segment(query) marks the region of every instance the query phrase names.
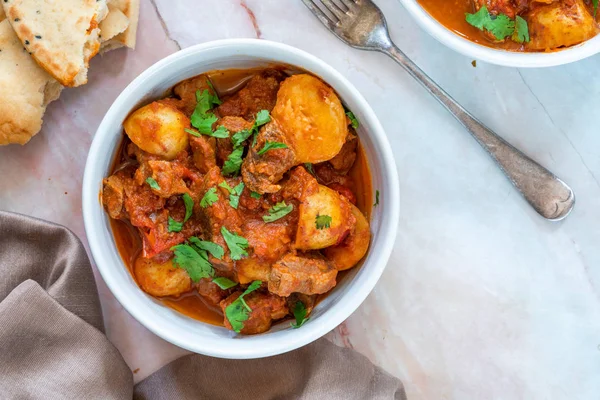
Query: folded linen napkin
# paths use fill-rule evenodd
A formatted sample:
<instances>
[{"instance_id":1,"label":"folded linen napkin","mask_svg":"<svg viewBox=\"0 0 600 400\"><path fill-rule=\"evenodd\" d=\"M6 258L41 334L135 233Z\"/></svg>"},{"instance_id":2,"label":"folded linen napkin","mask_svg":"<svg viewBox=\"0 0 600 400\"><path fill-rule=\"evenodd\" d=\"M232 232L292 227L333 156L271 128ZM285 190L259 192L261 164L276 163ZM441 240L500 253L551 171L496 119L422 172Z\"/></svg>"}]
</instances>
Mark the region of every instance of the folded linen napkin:
<instances>
[{"instance_id":1,"label":"folded linen napkin","mask_svg":"<svg viewBox=\"0 0 600 400\"><path fill-rule=\"evenodd\" d=\"M0 211L0 399L220 399L241 398L264 399L286 398L303 399L406 399L402 383L352 350L341 348L323 339L290 353L258 360L227 360L198 355L185 356L164 367L134 387L132 373L117 350L104 335L100 306L89 260L81 243L73 233L61 226L24 216Z\"/></svg>"}]
</instances>

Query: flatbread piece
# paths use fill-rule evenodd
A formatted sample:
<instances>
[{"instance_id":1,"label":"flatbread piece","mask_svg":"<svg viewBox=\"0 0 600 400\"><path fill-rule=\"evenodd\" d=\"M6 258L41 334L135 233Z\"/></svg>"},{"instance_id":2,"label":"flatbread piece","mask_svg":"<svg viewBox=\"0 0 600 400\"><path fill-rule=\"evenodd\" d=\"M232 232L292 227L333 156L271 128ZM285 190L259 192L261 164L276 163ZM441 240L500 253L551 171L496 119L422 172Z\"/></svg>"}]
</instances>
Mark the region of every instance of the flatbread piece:
<instances>
[{"instance_id":1,"label":"flatbread piece","mask_svg":"<svg viewBox=\"0 0 600 400\"><path fill-rule=\"evenodd\" d=\"M14 32L8 20L3 20L0 25L0 146L13 143L25 144L36 134L40 131L42 123L42 117L49 102L58 98L62 86L36 63L23 48L22 43Z\"/></svg>"},{"instance_id":2,"label":"flatbread piece","mask_svg":"<svg viewBox=\"0 0 600 400\"><path fill-rule=\"evenodd\" d=\"M44 69L63 85L73 87L87 83L87 72L90 59L100 50L99 29L98 25L104 18L108 11L106 0L4 0L2 3L6 16L23 45L40 66Z\"/></svg>"}]
</instances>

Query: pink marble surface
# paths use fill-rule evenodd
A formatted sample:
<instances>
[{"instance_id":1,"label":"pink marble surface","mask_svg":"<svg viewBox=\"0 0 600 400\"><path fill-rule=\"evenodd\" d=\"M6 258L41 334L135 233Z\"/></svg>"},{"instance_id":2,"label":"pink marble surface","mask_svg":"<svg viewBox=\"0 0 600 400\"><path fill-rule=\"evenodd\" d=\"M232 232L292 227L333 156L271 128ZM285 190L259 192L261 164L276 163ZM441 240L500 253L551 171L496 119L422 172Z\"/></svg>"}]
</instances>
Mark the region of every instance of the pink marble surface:
<instances>
[{"instance_id":1,"label":"pink marble surface","mask_svg":"<svg viewBox=\"0 0 600 400\"><path fill-rule=\"evenodd\" d=\"M504 137L562 177L576 191L577 205L571 216L559 224L541 220L518 195L488 158L441 107L385 56L350 49L326 32L307 11L300 0L142 0L137 50L118 50L93 59L88 86L65 90L59 100L49 106L42 132L24 147L0 147L0 209L24 213L66 225L85 241L81 209L81 184L86 156L95 130L110 104L127 84L152 63L184 46L227 37L256 37L283 42L311 52L332 65L353 82L371 104L387 132L395 154L401 182L401 208L400 233L389 264L379 284L358 311L328 336L334 342L355 349L403 380L411 399L598 399L600 391L600 205L600 137L595 123L600 96L599 55L572 65L542 70L517 70L478 63L474 69L469 59L450 51L421 31L396 0L376 0L386 14L393 35L400 47L469 110ZM97 276L109 339L119 348L139 380L185 352L149 333L124 311Z\"/></svg>"}]
</instances>

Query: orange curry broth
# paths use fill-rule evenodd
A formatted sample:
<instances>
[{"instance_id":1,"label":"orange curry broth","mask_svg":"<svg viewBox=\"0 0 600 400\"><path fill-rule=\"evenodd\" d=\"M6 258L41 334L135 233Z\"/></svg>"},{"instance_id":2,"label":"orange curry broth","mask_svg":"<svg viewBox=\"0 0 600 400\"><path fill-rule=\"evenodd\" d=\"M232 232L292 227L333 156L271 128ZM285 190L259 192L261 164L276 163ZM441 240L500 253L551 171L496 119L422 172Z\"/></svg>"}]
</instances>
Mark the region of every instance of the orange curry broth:
<instances>
[{"instance_id":1,"label":"orange curry broth","mask_svg":"<svg viewBox=\"0 0 600 400\"><path fill-rule=\"evenodd\" d=\"M194 319L217 326L223 326L223 314L220 308L213 306L205 301L196 290L192 290L177 297L166 297L157 299L176 311ZM370 219L371 210L373 202L373 194L371 176L366 155L362 147L359 135L359 142L356 161L348 174L353 180L355 184L355 193L358 208ZM142 242L137 229L127 222L110 218L110 222L117 248L134 280L136 279L133 270L134 263L142 250ZM221 96L226 96L237 92L254 75L265 68L253 69L216 71L206 73ZM113 162L111 173L112 175L124 161L125 145L129 140L123 140ZM337 280L338 284L344 278L348 271L338 272ZM317 303L324 298L327 294L318 296Z\"/></svg>"},{"instance_id":2,"label":"orange curry broth","mask_svg":"<svg viewBox=\"0 0 600 400\"><path fill-rule=\"evenodd\" d=\"M424 10L445 27L460 36L481 45L492 48L518 52L536 52L526 48L526 46L508 39L502 42L497 42L492 40L485 36L483 32L466 22L465 13L475 13L476 11L472 0L417 0ZM546 50L550 52L555 51L560 51L562 48L551 50ZM587 2L585 6L589 7Z\"/></svg>"}]
</instances>

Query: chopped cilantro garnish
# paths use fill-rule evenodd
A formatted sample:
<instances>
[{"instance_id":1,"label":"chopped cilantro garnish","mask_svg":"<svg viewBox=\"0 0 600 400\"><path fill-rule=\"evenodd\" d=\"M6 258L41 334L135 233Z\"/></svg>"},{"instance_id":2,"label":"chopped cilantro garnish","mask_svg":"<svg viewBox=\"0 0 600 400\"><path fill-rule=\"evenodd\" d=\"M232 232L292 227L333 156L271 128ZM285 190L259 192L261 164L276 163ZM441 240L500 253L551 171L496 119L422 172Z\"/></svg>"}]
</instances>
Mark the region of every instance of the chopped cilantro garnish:
<instances>
[{"instance_id":1,"label":"chopped cilantro garnish","mask_svg":"<svg viewBox=\"0 0 600 400\"><path fill-rule=\"evenodd\" d=\"M529 34L527 21L520 16L518 14L515 19L515 30L513 34L512 38L515 42L522 43L526 43L530 41L530 37ZM597 1L599 0L594 0Z\"/></svg>"},{"instance_id":2,"label":"chopped cilantro garnish","mask_svg":"<svg viewBox=\"0 0 600 400\"><path fill-rule=\"evenodd\" d=\"M179 222L175 220L169 216L168 219L168 232L179 232L181 231L183 226L183 222Z\"/></svg>"},{"instance_id":3,"label":"chopped cilantro garnish","mask_svg":"<svg viewBox=\"0 0 600 400\"><path fill-rule=\"evenodd\" d=\"M157 182L154 178L150 177L149 176L146 180L146 184L147 182L151 188L155 190L161 190L161 189Z\"/></svg>"},{"instance_id":4,"label":"chopped cilantro garnish","mask_svg":"<svg viewBox=\"0 0 600 400\"><path fill-rule=\"evenodd\" d=\"M191 129L186 129L188 128L184 129L184 131L192 135L192 136L199 137L201 136L200 133L197 132Z\"/></svg>"},{"instance_id":5,"label":"chopped cilantro garnish","mask_svg":"<svg viewBox=\"0 0 600 400\"><path fill-rule=\"evenodd\" d=\"M599 2L598 0L592 0L593 10L594 10L593 15L594 15L594 19L596 19L597 12L598 8Z\"/></svg>"},{"instance_id":6,"label":"chopped cilantro garnish","mask_svg":"<svg viewBox=\"0 0 600 400\"><path fill-rule=\"evenodd\" d=\"M249 254L244 250L248 248L248 241L244 238L236 234L231 232L224 226L221 229L222 235L230 251L230 256L232 260L240 260L243 256L247 256Z\"/></svg>"},{"instance_id":7,"label":"chopped cilantro garnish","mask_svg":"<svg viewBox=\"0 0 600 400\"><path fill-rule=\"evenodd\" d=\"M268 110L262 110L257 113L255 121L255 126L259 127L269 122L270 122L271 118Z\"/></svg>"},{"instance_id":8,"label":"chopped cilantro garnish","mask_svg":"<svg viewBox=\"0 0 600 400\"><path fill-rule=\"evenodd\" d=\"M211 206L216 202L218 201L218 196L216 192L216 188L213 187L208 190L201 200L200 205L203 208L207 208L205 207Z\"/></svg>"},{"instance_id":9,"label":"chopped cilantro garnish","mask_svg":"<svg viewBox=\"0 0 600 400\"><path fill-rule=\"evenodd\" d=\"M211 264L195 250L191 246L184 244L180 244L171 248L175 255L172 263L176 266L185 269L193 282L197 283L200 279L210 277L214 275L214 270Z\"/></svg>"},{"instance_id":10,"label":"chopped cilantro garnish","mask_svg":"<svg viewBox=\"0 0 600 400\"><path fill-rule=\"evenodd\" d=\"M278 142L274 142L266 141L264 147L256 154L261 155L265 153L270 150L276 149L289 148L286 144Z\"/></svg>"},{"instance_id":11,"label":"chopped cilantro garnish","mask_svg":"<svg viewBox=\"0 0 600 400\"><path fill-rule=\"evenodd\" d=\"M249 318L249 314L252 310L246 303L243 298L250 293L260 288L262 281L253 281L243 293L229 305L225 309L225 314L232 327L233 330L238 333L242 330L244 326L243 322Z\"/></svg>"},{"instance_id":12,"label":"chopped cilantro garnish","mask_svg":"<svg viewBox=\"0 0 600 400\"><path fill-rule=\"evenodd\" d=\"M212 280L212 282L218 285L222 290L227 290L239 284L225 277L217 277Z\"/></svg>"},{"instance_id":13,"label":"chopped cilantro garnish","mask_svg":"<svg viewBox=\"0 0 600 400\"><path fill-rule=\"evenodd\" d=\"M192 198L189 194L185 193L183 195L183 199L185 207L186 213L185 211L184 224L192 215L194 203L194 202Z\"/></svg>"},{"instance_id":14,"label":"chopped cilantro garnish","mask_svg":"<svg viewBox=\"0 0 600 400\"><path fill-rule=\"evenodd\" d=\"M247 129L243 129L243 130L236 132L232 137L232 141L234 148L236 148L242 145L242 144L246 139L252 135L253 131Z\"/></svg>"},{"instance_id":15,"label":"chopped cilantro garnish","mask_svg":"<svg viewBox=\"0 0 600 400\"><path fill-rule=\"evenodd\" d=\"M217 186L224 188L229 191L230 195L230 205L235 209L237 209L239 204L239 198L245 186L243 182L241 182L233 188L225 181L223 181Z\"/></svg>"},{"instance_id":16,"label":"chopped cilantro garnish","mask_svg":"<svg viewBox=\"0 0 600 400\"><path fill-rule=\"evenodd\" d=\"M346 115L350 120L350 125L353 127L351 128L357 129L359 126L359 122L355 116L352 111L348 111L347 110Z\"/></svg>"},{"instance_id":17,"label":"chopped cilantro garnish","mask_svg":"<svg viewBox=\"0 0 600 400\"><path fill-rule=\"evenodd\" d=\"M214 94L212 95L211 100L213 104L218 105L222 104L222 103L218 96L217 92L212 83L208 78L206 81L208 85L211 89Z\"/></svg>"},{"instance_id":18,"label":"chopped cilantro garnish","mask_svg":"<svg viewBox=\"0 0 600 400\"><path fill-rule=\"evenodd\" d=\"M223 165L222 172L225 175L233 175L238 173L241 167L242 163L242 157L244 148L240 146L240 147L235 148Z\"/></svg>"},{"instance_id":19,"label":"chopped cilantro garnish","mask_svg":"<svg viewBox=\"0 0 600 400\"><path fill-rule=\"evenodd\" d=\"M466 21L473 26L481 30L487 30L498 40L502 40L507 37L512 35L515 30L515 21L511 20L506 14L492 15L490 14L486 6L482 6L475 14L466 13L465 16Z\"/></svg>"},{"instance_id":20,"label":"chopped cilantro garnish","mask_svg":"<svg viewBox=\"0 0 600 400\"><path fill-rule=\"evenodd\" d=\"M262 217L265 222L272 222L281 218L290 213L293 209L293 205L286 205L285 201L283 201L278 203L272 207L268 210L269 214Z\"/></svg>"},{"instance_id":21,"label":"chopped cilantro garnish","mask_svg":"<svg viewBox=\"0 0 600 400\"><path fill-rule=\"evenodd\" d=\"M231 135L230 134L228 130L223 126L218 126L216 130L209 135L210 136L217 138L223 138L221 139L227 138Z\"/></svg>"},{"instance_id":22,"label":"chopped cilantro garnish","mask_svg":"<svg viewBox=\"0 0 600 400\"><path fill-rule=\"evenodd\" d=\"M380 193L379 190L376 190L375 195L375 202L373 206L374 206L374 207L379 205L379 197Z\"/></svg>"},{"instance_id":23,"label":"chopped cilantro garnish","mask_svg":"<svg viewBox=\"0 0 600 400\"><path fill-rule=\"evenodd\" d=\"M215 243L208 241L203 241L193 236L188 239L188 240L199 249L204 250L210 253L214 257L218 259L222 259L224 255L224 251L223 247Z\"/></svg>"},{"instance_id":24,"label":"chopped cilantro garnish","mask_svg":"<svg viewBox=\"0 0 600 400\"><path fill-rule=\"evenodd\" d=\"M252 191L250 195L251 197L255 199L259 199L261 198L261 194L257 192Z\"/></svg>"},{"instance_id":25,"label":"chopped cilantro garnish","mask_svg":"<svg viewBox=\"0 0 600 400\"><path fill-rule=\"evenodd\" d=\"M312 163L305 163L304 165L305 167L311 175L315 176L315 172Z\"/></svg>"},{"instance_id":26,"label":"chopped cilantro garnish","mask_svg":"<svg viewBox=\"0 0 600 400\"><path fill-rule=\"evenodd\" d=\"M330 228L331 222L332 222L332 218L330 216L326 215L317 215L315 222L316 224L316 228L320 230L324 229L325 228Z\"/></svg>"},{"instance_id":27,"label":"chopped cilantro garnish","mask_svg":"<svg viewBox=\"0 0 600 400\"><path fill-rule=\"evenodd\" d=\"M191 120L192 125L201 133L203 134L212 136L213 132L212 127L215 122L219 119L213 114L209 114L195 117L193 113Z\"/></svg>"},{"instance_id":28,"label":"chopped cilantro garnish","mask_svg":"<svg viewBox=\"0 0 600 400\"><path fill-rule=\"evenodd\" d=\"M302 302L298 301L295 305L292 311L296 321L291 323L291 327L295 329L300 328L303 324L309 320L309 318L306 318L307 312L306 308Z\"/></svg>"}]
</instances>

